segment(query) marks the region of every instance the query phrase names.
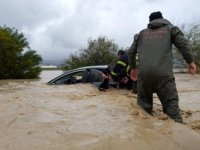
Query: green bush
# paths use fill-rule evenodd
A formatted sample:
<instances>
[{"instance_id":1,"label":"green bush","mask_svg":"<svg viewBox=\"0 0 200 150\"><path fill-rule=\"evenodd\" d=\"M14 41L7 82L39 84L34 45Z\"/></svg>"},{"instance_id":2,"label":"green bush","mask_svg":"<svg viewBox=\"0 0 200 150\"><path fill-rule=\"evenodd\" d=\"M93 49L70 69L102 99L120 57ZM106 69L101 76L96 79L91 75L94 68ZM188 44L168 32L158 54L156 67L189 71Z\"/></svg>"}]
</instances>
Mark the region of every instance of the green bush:
<instances>
[{"instance_id":1,"label":"green bush","mask_svg":"<svg viewBox=\"0 0 200 150\"><path fill-rule=\"evenodd\" d=\"M37 54L36 55L36 51L30 49L29 45L23 33L19 33L15 28L12 28L4 26L5 27L0 27L0 79L14 79L33 78L37 78L41 71L41 67L40 69L39 64L42 60L41 56Z\"/></svg>"}]
</instances>

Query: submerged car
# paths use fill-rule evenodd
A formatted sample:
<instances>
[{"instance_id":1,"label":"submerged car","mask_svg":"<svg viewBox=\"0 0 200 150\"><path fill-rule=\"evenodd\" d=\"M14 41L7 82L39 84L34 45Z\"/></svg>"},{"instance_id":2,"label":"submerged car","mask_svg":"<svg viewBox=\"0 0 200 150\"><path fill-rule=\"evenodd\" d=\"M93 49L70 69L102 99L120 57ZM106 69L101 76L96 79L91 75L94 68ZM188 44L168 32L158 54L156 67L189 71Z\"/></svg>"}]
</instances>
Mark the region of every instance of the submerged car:
<instances>
[{"instance_id":1,"label":"submerged car","mask_svg":"<svg viewBox=\"0 0 200 150\"><path fill-rule=\"evenodd\" d=\"M101 65L99 66L91 66L83 67L71 70L65 72L59 76L49 81L48 84L60 85L61 84L68 84L85 83L90 83L98 87L103 81L102 75L102 71L103 71L109 67L106 65ZM110 81L109 85L113 86L117 85L117 83L113 81Z\"/></svg>"}]
</instances>

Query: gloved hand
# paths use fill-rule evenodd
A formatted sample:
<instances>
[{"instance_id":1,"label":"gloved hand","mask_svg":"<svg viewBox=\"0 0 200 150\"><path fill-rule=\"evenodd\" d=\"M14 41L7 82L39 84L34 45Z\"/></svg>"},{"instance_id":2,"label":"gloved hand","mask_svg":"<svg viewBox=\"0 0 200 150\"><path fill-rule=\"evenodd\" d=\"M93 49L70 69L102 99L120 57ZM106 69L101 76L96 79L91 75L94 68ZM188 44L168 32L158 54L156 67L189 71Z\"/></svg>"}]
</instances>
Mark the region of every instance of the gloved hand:
<instances>
[{"instance_id":1,"label":"gloved hand","mask_svg":"<svg viewBox=\"0 0 200 150\"><path fill-rule=\"evenodd\" d=\"M137 80L137 70L135 69L131 69L131 74L130 75L132 80L135 81Z\"/></svg>"}]
</instances>

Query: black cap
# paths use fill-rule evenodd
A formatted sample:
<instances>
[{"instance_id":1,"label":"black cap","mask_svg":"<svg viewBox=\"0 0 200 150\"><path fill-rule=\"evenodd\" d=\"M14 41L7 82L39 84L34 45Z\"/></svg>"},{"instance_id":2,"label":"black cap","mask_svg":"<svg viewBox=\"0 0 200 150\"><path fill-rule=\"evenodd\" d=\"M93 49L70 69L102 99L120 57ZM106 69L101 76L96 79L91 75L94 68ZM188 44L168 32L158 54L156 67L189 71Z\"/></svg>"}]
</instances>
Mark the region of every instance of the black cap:
<instances>
[{"instance_id":1,"label":"black cap","mask_svg":"<svg viewBox=\"0 0 200 150\"><path fill-rule=\"evenodd\" d=\"M155 20L156 19L163 18L162 13L159 11L151 13L149 17L149 21Z\"/></svg>"}]
</instances>

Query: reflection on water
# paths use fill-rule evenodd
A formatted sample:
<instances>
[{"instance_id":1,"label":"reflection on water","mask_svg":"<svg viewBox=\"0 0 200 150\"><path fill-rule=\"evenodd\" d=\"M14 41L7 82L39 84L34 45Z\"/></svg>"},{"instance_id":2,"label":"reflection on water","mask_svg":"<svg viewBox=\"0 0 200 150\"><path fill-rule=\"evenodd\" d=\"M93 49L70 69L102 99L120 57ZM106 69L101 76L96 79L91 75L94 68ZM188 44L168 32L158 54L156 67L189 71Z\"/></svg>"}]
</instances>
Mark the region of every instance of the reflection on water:
<instances>
[{"instance_id":1,"label":"reflection on water","mask_svg":"<svg viewBox=\"0 0 200 150\"><path fill-rule=\"evenodd\" d=\"M62 74L64 72L61 70L45 70L47 71L42 71L40 75L41 81L47 82L52 79Z\"/></svg>"},{"instance_id":2,"label":"reflection on water","mask_svg":"<svg viewBox=\"0 0 200 150\"><path fill-rule=\"evenodd\" d=\"M141 149L185 149L199 149L200 136L199 132L200 124L200 104L199 100L200 92L200 80L199 76L192 77L187 75L177 75L177 85L180 97L180 103L183 115L186 125L175 123L162 114L162 109L155 95L154 105L155 115L150 116L144 112L141 108L137 106L136 98L137 96L126 90L109 89L107 92L101 92L95 87L89 84L63 85L48 85L46 82L61 74L63 71L43 71L40 76L41 80L0 80L0 149L5 150L56 150L102 150Z\"/></svg>"}]
</instances>

